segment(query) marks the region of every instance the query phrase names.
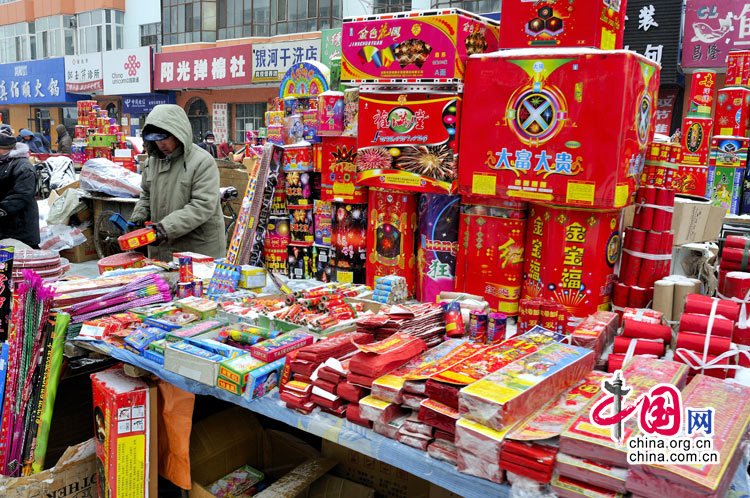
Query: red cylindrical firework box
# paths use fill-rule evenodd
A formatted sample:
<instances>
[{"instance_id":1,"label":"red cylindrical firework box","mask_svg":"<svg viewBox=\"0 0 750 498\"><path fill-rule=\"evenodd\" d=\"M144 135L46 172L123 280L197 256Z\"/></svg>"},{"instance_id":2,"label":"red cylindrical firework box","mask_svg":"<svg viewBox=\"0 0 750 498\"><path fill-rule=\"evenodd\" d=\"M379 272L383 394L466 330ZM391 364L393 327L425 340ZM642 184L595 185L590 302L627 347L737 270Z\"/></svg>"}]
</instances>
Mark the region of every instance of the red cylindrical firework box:
<instances>
[{"instance_id":1,"label":"red cylindrical firework box","mask_svg":"<svg viewBox=\"0 0 750 498\"><path fill-rule=\"evenodd\" d=\"M650 296L649 289L642 287L636 286L632 286L629 290L629 296L628 300L629 302L629 307L640 308L645 308L650 300Z\"/></svg>"},{"instance_id":2,"label":"red cylindrical firework box","mask_svg":"<svg viewBox=\"0 0 750 498\"><path fill-rule=\"evenodd\" d=\"M625 284L620 282L616 284L614 288L612 301L613 305L620 308L624 308L628 306L629 302L629 292L630 288Z\"/></svg>"},{"instance_id":3,"label":"red cylindrical firework box","mask_svg":"<svg viewBox=\"0 0 750 498\"><path fill-rule=\"evenodd\" d=\"M715 71L707 70L701 70L693 73L690 93L689 109L688 113L691 115L710 117L714 96L714 91L716 84L716 75Z\"/></svg>"},{"instance_id":4,"label":"red cylindrical firework box","mask_svg":"<svg viewBox=\"0 0 750 498\"><path fill-rule=\"evenodd\" d=\"M389 275L403 276L406 280L409 294L414 295L416 291L416 274L415 231L417 227L417 194L381 190L372 188L369 192L369 200L368 204L369 214L367 238L367 261L366 266L367 286L374 287L378 277Z\"/></svg>"},{"instance_id":5,"label":"red cylindrical firework box","mask_svg":"<svg viewBox=\"0 0 750 498\"><path fill-rule=\"evenodd\" d=\"M653 286L655 279L655 272L658 261L644 258L638 278L638 286L647 288ZM642 252L646 254L657 254L661 247L661 233L657 232L646 232L645 244Z\"/></svg>"},{"instance_id":6,"label":"red cylindrical firework box","mask_svg":"<svg viewBox=\"0 0 750 498\"><path fill-rule=\"evenodd\" d=\"M744 301L750 290L750 273L737 271L724 272L720 270L719 281L719 293L725 298L736 298Z\"/></svg>"},{"instance_id":7,"label":"red cylindrical firework box","mask_svg":"<svg viewBox=\"0 0 750 498\"><path fill-rule=\"evenodd\" d=\"M634 224L635 228L641 229L647 231L652 229L653 221L655 213L653 208L645 206L636 206L636 217L634 220ZM639 188L637 196L637 202L640 204L655 205L656 198L658 189L652 186L643 186Z\"/></svg>"},{"instance_id":8,"label":"red cylindrical firework box","mask_svg":"<svg viewBox=\"0 0 750 498\"><path fill-rule=\"evenodd\" d=\"M541 296L564 305L573 317L585 317L599 309L608 308L614 281L613 269L619 253L620 239L618 228L619 210L607 210L576 209L531 203L527 230L524 274L523 297Z\"/></svg>"},{"instance_id":9,"label":"red cylindrical firework box","mask_svg":"<svg viewBox=\"0 0 750 498\"><path fill-rule=\"evenodd\" d=\"M642 258L627 253L623 251L622 255L622 259L620 267L620 281L624 284L630 286L637 285L642 263ZM638 229L628 228L625 233L624 248L630 251L637 252L643 252L646 238L646 232Z\"/></svg>"},{"instance_id":10,"label":"red cylindrical firework box","mask_svg":"<svg viewBox=\"0 0 750 498\"><path fill-rule=\"evenodd\" d=\"M660 209L654 209L654 214L652 228L655 231L661 232L670 230L671 224L672 213L666 210ZM655 205L666 207L673 207L674 203L674 199L673 194L670 194L670 190L665 188L656 189L656 194Z\"/></svg>"}]
</instances>

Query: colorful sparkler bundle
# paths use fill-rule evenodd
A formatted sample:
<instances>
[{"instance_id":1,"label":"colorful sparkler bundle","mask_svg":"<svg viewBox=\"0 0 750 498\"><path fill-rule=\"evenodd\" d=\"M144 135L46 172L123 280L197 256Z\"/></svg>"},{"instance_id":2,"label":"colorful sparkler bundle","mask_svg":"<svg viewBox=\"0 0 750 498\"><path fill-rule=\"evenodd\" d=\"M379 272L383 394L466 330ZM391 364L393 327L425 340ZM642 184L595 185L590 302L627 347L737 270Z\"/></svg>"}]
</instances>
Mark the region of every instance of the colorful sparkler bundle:
<instances>
[{"instance_id":1,"label":"colorful sparkler bundle","mask_svg":"<svg viewBox=\"0 0 750 498\"><path fill-rule=\"evenodd\" d=\"M110 314L141 306L170 301L171 297L169 284L159 276L154 274L150 274L138 278L132 282L102 296L71 306L70 311L73 317L71 323L80 323L99 316Z\"/></svg>"}]
</instances>

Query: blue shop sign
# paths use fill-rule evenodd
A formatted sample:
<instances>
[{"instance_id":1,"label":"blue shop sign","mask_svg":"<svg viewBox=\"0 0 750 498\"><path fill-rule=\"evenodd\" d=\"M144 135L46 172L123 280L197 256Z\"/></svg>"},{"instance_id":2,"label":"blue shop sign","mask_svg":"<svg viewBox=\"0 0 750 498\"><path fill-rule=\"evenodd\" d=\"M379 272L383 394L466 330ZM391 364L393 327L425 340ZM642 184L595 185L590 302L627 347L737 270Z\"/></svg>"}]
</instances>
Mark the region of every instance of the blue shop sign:
<instances>
[{"instance_id":1,"label":"blue shop sign","mask_svg":"<svg viewBox=\"0 0 750 498\"><path fill-rule=\"evenodd\" d=\"M56 58L5 64L0 64L0 105L9 104L47 104L73 102L88 97L84 95L73 95L65 92L65 75L64 58Z\"/></svg>"},{"instance_id":2,"label":"blue shop sign","mask_svg":"<svg viewBox=\"0 0 750 498\"><path fill-rule=\"evenodd\" d=\"M175 92L159 93L128 95L122 97L122 112L125 114L138 115L150 113L155 106L161 104L172 104L176 103Z\"/></svg>"}]
</instances>

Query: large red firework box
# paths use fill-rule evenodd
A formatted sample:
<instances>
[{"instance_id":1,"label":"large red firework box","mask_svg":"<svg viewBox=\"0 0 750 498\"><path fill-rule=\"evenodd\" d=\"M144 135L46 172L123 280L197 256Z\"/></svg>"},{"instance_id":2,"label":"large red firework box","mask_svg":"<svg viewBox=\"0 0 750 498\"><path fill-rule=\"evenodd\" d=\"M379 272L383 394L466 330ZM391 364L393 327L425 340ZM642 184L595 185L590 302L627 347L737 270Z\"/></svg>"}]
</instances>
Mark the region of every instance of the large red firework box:
<instances>
[{"instance_id":1,"label":"large red firework box","mask_svg":"<svg viewBox=\"0 0 750 498\"><path fill-rule=\"evenodd\" d=\"M356 175L357 137L340 136L338 137L322 137L321 169L322 175L322 200L332 202L367 203L367 188L356 186Z\"/></svg>"},{"instance_id":2,"label":"large red firework box","mask_svg":"<svg viewBox=\"0 0 750 498\"><path fill-rule=\"evenodd\" d=\"M491 310L511 316L517 315L521 291L524 256L524 244L526 229L526 203L512 200L488 199L493 205L483 205L469 204L471 198L463 198L466 204L462 204L459 226L459 246L456 261L455 291L482 296L488 302Z\"/></svg>"},{"instance_id":3,"label":"large red firework box","mask_svg":"<svg viewBox=\"0 0 750 498\"><path fill-rule=\"evenodd\" d=\"M623 45L623 33L625 21L625 3L618 0L548 0L541 2L522 0L503 0L502 7L500 42L500 48L505 49L532 47L592 47L606 50L621 49Z\"/></svg>"},{"instance_id":4,"label":"large red firework box","mask_svg":"<svg viewBox=\"0 0 750 498\"><path fill-rule=\"evenodd\" d=\"M750 135L750 89L739 87L730 87L719 90L716 102L715 119L715 131L717 135L728 135L746 137Z\"/></svg>"},{"instance_id":5,"label":"large red firework box","mask_svg":"<svg viewBox=\"0 0 750 498\"><path fill-rule=\"evenodd\" d=\"M358 185L435 193L454 193L457 187L459 118L461 111L461 94L447 92L419 93L371 93L360 87L358 123L357 181Z\"/></svg>"},{"instance_id":6,"label":"large red firework box","mask_svg":"<svg viewBox=\"0 0 750 498\"><path fill-rule=\"evenodd\" d=\"M682 148L682 164L698 166L707 166L710 148L710 141L713 124L713 119L709 118L691 117L686 117L683 122L681 142Z\"/></svg>"},{"instance_id":7,"label":"large red firework box","mask_svg":"<svg viewBox=\"0 0 750 498\"><path fill-rule=\"evenodd\" d=\"M341 81L362 82L420 82L449 83L463 81L466 61L470 55L495 52L498 48L499 24L489 19L456 9L449 9L378 15L345 19L343 25Z\"/></svg>"},{"instance_id":8,"label":"large red firework box","mask_svg":"<svg viewBox=\"0 0 750 498\"><path fill-rule=\"evenodd\" d=\"M125 375L122 368L113 368L90 375L92 383L99 496L143 497L149 494L150 449L151 431L150 416L153 409L148 385L141 380Z\"/></svg>"},{"instance_id":9,"label":"large red firework box","mask_svg":"<svg viewBox=\"0 0 750 498\"><path fill-rule=\"evenodd\" d=\"M676 179L673 185L676 192L704 197L706 193L708 169L708 166L691 166L680 164Z\"/></svg>"},{"instance_id":10,"label":"large red firework box","mask_svg":"<svg viewBox=\"0 0 750 498\"><path fill-rule=\"evenodd\" d=\"M731 51L727 56L727 67L725 83L726 86L750 86L750 50L739 50L737 51Z\"/></svg>"},{"instance_id":11,"label":"large red firework box","mask_svg":"<svg viewBox=\"0 0 750 498\"><path fill-rule=\"evenodd\" d=\"M655 63L630 51L604 51L592 49L526 49L502 51L488 56L470 58L466 80L471 81L464 93L463 116L472 116L461 125L459 192L601 209L623 207L631 203L640 181L648 145L654 135L652 119L659 82L659 69ZM608 85L602 85L602 73L609 76Z\"/></svg>"},{"instance_id":12,"label":"large red firework box","mask_svg":"<svg viewBox=\"0 0 750 498\"><path fill-rule=\"evenodd\" d=\"M367 229L367 256L366 269L367 285L374 288L378 278L389 275L397 275L405 278L410 296L416 293L416 266L415 243L417 224L417 194L370 189L368 206L369 214Z\"/></svg>"},{"instance_id":13,"label":"large red firework box","mask_svg":"<svg viewBox=\"0 0 750 498\"><path fill-rule=\"evenodd\" d=\"M548 205L532 204L529 209L527 230L522 299L539 296L553 300L565 306L573 317L586 317L598 310L608 310L614 282L614 266L619 255L620 239L618 227L619 210L599 210L573 209Z\"/></svg>"},{"instance_id":14,"label":"large red firework box","mask_svg":"<svg viewBox=\"0 0 750 498\"><path fill-rule=\"evenodd\" d=\"M716 72L711 70L700 70L692 74L690 89L690 96L688 114L692 116L697 116L710 117L714 99L714 94L716 83Z\"/></svg>"}]
</instances>

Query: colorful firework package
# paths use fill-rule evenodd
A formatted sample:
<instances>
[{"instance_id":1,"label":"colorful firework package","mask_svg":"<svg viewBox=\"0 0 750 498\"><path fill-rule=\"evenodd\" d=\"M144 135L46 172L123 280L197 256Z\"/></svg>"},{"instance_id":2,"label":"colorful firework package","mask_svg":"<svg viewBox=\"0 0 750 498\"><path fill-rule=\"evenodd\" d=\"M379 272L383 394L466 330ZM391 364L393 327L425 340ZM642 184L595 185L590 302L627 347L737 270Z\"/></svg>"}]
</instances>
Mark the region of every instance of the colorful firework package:
<instances>
[{"instance_id":1,"label":"colorful firework package","mask_svg":"<svg viewBox=\"0 0 750 498\"><path fill-rule=\"evenodd\" d=\"M460 196L454 196L435 194L422 194L419 201L419 229L417 297L420 302L434 302L441 291L453 291L455 286L456 260L459 245L458 232L460 212Z\"/></svg>"},{"instance_id":2,"label":"colorful firework package","mask_svg":"<svg viewBox=\"0 0 750 498\"><path fill-rule=\"evenodd\" d=\"M681 147L679 143L675 143L660 141L656 139L650 145L646 159L642 179L642 184L660 187L673 188L678 175L680 155Z\"/></svg>"},{"instance_id":3,"label":"colorful firework package","mask_svg":"<svg viewBox=\"0 0 750 498\"><path fill-rule=\"evenodd\" d=\"M393 80L415 82L451 83L463 81L466 61L470 55L493 52L498 48L499 25L494 21L462 11L444 10L425 12L413 12L407 17L396 18L392 15L374 16L349 20L343 25L342 56L342 81L359 82L385 82Z\"/></svg>"},{"instance_id":4,"label":"colorful firework package","mask_svg":"<svg viewBox=\"0 0 750 498\"><path fill-rule=\"evenodd\" d=\"M334 271L332 266L333 262L332 258L333 254L333 249L330 247L323 247L315 245L317 246L313 246L314 264L314 278L323 282L331 282L333 279L333 275Z\"/></svg>"},{"instance_id":5,"label":"colorful firework package","mask_svg":"<svg viewBox=\"0 0 750 498\"><path fill-rule=\"evenodd\" d=\"M332 205L330 202L315 200L314 203L314 210L313 214L314 218L314 230L315 228L314 244L327 247L331 245L332 219Z\"/></svg>"},{"instance_id":6,"label":"colorful firework package","mask_svg":"<svg viewBox=\"0 0 750 498\"><path fill-rule=\"evenodd\" d=\"M529 2L522 0L512 0L503 2L503 10L501 19L500 48L509 49L532 47L595 47L607 50L621 49L623 45L623 32L625 24L625 4L618 1L603 1L590 4L582 0L550 0L543 2Z\"/></svg>"},{"instance_id":7,"label":"colorful firework package","mask_svg":"<svg viewBox=\"0 0 750 498\"><path fill-rule=\"evenodd\" d=\"M369 216L366 241L367 247L367 286L374 287L379 277L390 275L398 275L406 278L409 295L414 295L416 291L416 274L415 233L417 221L417 198L415 194L370 189L368 206Z\"/></svg>"},{"instance_id":8,"label":"colorful firework package","mask_svg":"<svg viewBox=\"0 0 750 498\"><path fill-rule=\"evenodd\" d=\"M367 257L367 204L345 204L335 202L333 207L332 246L334 253L332 257L334 262L336 282L365 284L365 265Z\"/></svg>"},{"instance_id":9,"label":"colorful firework package","mask_svg":"<svg viewBox=\"0 0 750 498\"><path fill-rule=\"evenodd\" d=\"M674 183L675 188L677 192L697 196L704 197L706 192L708 170L708 166L688 165L680 164L678 170L677 177Z\"/></svg>"},{"instance_id":10,"label":"colorful firework package","mask_svg":"<svg viewBox=\"0 0 750 498\"><path fill-rule=\"evenodd\" d=\"M358 133L358 120L359 98L359 92L358 88L349 88L344 91L344 135L349 136L356 137Z\"/></svg>"},{"instance_id":11,"label":"colorful firework package","mask_svg":"<svg viewBox=\"0 0 750 498\"><path fill-rule=\"evenodd\" d=\"M690 96L688 114L692 116L703 116L710 117L714 99L714 92L716 84L716 72L711 70L701 70L693 73L691 77L692 81L690 87Z\"/></svg>"},{"instance_id":12,"label":"colorful firework package","mask_svg":"<svg viewBox=\"0 0 750 498\"><path fill-rule=\"evenodd\" d=\"M322 173L322 200L329 201L355 203L367 203L367 187L356 186L356 173L357 141L356 137L324 137L322 147L321 169Z\"/></svg>"},{"instance_id":13,"label":"colorful firework package","mask_svg":"<svg viewBox=\"0 0 750 498\"><path fill-rule=\"evenodd\" d=\"M539 296L552 299L564 305L573 317L585 317L600 309L608 309L614 282L614 267L620 250L620 237L618 229L619 212L564 208L538 204L532 204L529 209L529 218L527 230L523 293L523 298Z\"/></svg>"},{"instance_id":14,"label":"colorful firework package","mask_svg":"<svg viewBox=\"0 0 750 498\"><path fill-rule=\"evenodd\" d=\"M285 172L294 171L305 171L312 170L313 154L313 150L311 144L304 142L284 146L283 160L282 167Z\"/></svg>"},{"instance_id":15,"label":"colorful firework package","mask_svg":"<svg viewBox=\"0 0 750 498\"><path fill-rule=\"evenodd\" d=\"M0 340L7 340L12 295L11 290L11 285L14 251L14 247L10 246L2 246L0 249Z\"/></svg>"},{"instance_id":16,"label":"colorful firework package","mask_svg":"<svg viewBox=\"0 0 750 498\"><path fill-rule=\"evenodd\" d=\"M547 299L538 296L534 297L521 299L518 305L518 322L517 333L522 334L533 329L534 327L539 326L547 330L565 333L569 316L567 309L561 304L552 299Z\"/></svg>"},{"instance_id":17,"label":"colorful firework package","mask_svg":"<svg viewBox=\"0 0 750 498\"><path fill-rule=\"evenodd\" d=\"M357 181L358 185L425 192L446 193L455 192L458 172L458 148L459 118L461 111L461 95L452 92L416 93L406 92L397 94L373 93L362 87L359 97L358 150L357 159Z\"/></svg>"},{"instance_id":18,"label":"colorful firework package","mask_svg":"<svg viewBox=\"0 0 750 498\"><path fill-rule=\"evenodd\" d=\"M312 246L296 246L290 245L287 249L287 263L288 277L291 279L312 279L314 258Z\"/></svg>"},{"instance_id":19,"label":"colorful firework package","mask_svg":"<svg viewBox=\"0 0 750 498\"><path fill-rule=\"evenodd\" d=\"M272 200L270 216L274 217L283 216L287 216L288 212L287 209L285 173L281 170L278 176L276 188Z\"/></svg>"},{"instance_id":20,"label":"colorful firework package","mask_svg":"<svg viewBox=\"0 0 750 498\"><path fill-rule=\"evenodd\" d=\"M318 95L318 134L323 136L334 135L341 135L344 130L344 93L337 91L328 91Z\"/></svg>"},{"instance_id":21,"label":"colorful firework package","mask_svg":"<svg viewBox=\"0 0 750 498\"><path fill-rule=\"evenodd\" d=\"M467 76L473 83L464 90L463 112L472 119L462 123L460 155L463 166L459 171L459 189L461 193L508 197L524 200L603 209L624 207L632 202L632 197L640 182L648 144L653 138L652 120L659 83L659 68L655 63L633 52L613 52L590 49L526 49L503 51L488 57L470 59ZM601 85L601 74L611 74L613 85ZM590 130L609 130L605 137L592 137Z\"/></svg>"},{"instance_id":22,"label":"colorful firework package","mask_svg":"<svg viewBox=\"0 0 750 498\"><path fill-rule=\"evenodd\" d=\"M286 273L287 247L291 241L291 237L289 229L289 218L271 217L269 222L264 243L264 252L265 264L271 271L276 272Z\"/></svg>"},{"instance_id":23,"label":"colorful firework package","mask_svg":"<svg viewBox=\"0 0 750 498\"><path fill-rule=\"evenodd\" d=\"M709 118L687 116L683 121L681 142L682 146L682 164L696 166L707 166L709 157L711 137L713 125L713 120Z\"/></svg>"},{"instance_id":24,"label":"colorful firework package","mask_svg":"<svg viewBox=\"0 0 750 498\"><path fill-rule=\"evenodd\" d=\"M319 199L321 187L320 185L321 177L320 173L316 173L311 170L307 171L287 171L285 175L286 203L288 208L303 206L309 207L313 205L314 199Z\"/></svg>"},{"instance_id":25,"label":"colorful firework package","mask_svg":"<svg viewBox=\"0 0 750 498\"><path fill-rule=\"evenodd\" d=\"M459 246L456 258L455 290L481 296L489 303L491 310L501 312L509 316L515 316L518 312L518 301L521 295L521 290L524 256L524 243L526 228L526 203L486 198L494 205L480 205L474 204L476 197L464 196L462 200L459 227Z\"/></svg>"},{"instance_id":26,"label":"colorful firework package","mask_svg":"<svg viewBox=\"0 0 750 498\"><path fill-rule=\"evenodd\" d=\"M711 140L711 145L706 187L706 197L710 197L712 204L725 208L729 214L740 214L740 202L745 174L745 168L747 164L749 139L745 137L733 136L714 136Z\"/></svg>"},{"instance_id":27,"label":"colorful firework package","mask_svg":"<svg viewBox=\"0 0 750 498\"><path fill-rule=\"evenodd\" d=\"M719 90L717 94L715 116L715 130L717 135L727 135L744 137L750 135L750 89L741 87L732 87Z\"/></svg>"},{"instance_id":28,"label":"colorful firework package","mask_svg":"<svg viewBox=\"0 0 750 498\"><path fill-rule=\"evenodd\" d=\"M312 245L314 242L314 227L313 206L298 206L291 209L289 214L290 220L290 224L291 242L298 245Z\"/></svg>"}]
</instances>

